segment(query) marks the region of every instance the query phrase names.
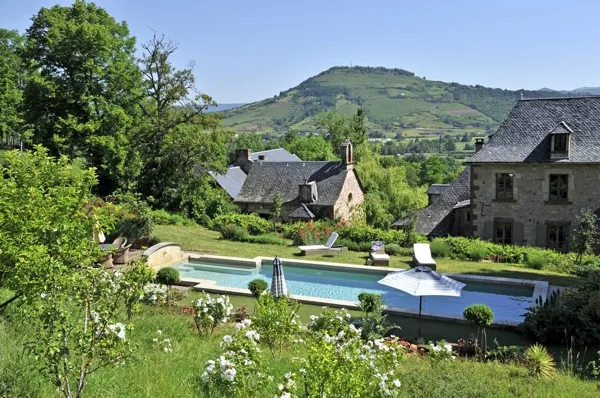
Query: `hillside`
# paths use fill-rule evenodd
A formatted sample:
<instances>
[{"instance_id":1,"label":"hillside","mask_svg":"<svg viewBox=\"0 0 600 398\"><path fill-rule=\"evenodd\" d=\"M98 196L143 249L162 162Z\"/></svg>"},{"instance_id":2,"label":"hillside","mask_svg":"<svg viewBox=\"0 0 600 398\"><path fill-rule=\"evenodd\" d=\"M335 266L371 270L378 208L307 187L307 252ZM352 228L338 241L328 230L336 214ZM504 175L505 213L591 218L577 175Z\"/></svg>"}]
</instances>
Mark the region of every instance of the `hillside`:
<instances>
[{"instance_id":1,"label":"hillside","mask_svg":"<svg viewBox=\"0 0 600 398\"><path fill-rule=\"evenodd\" d=\"M491 131L497 127L521 95L528 98L555 96L560 94L548 91L507 90L427 80L405 70L354 66L356 67L333 67L272 98L235 108L224 113L224 124L238 132L280 132L292 129L303 131L314 130L314 115L335 108L348 115L354 113L359 106L363 107L368 118L370 130L385 133L401 133L405 136L425 136L443 133L455 133Z\"/></svg>"}]
</instances>

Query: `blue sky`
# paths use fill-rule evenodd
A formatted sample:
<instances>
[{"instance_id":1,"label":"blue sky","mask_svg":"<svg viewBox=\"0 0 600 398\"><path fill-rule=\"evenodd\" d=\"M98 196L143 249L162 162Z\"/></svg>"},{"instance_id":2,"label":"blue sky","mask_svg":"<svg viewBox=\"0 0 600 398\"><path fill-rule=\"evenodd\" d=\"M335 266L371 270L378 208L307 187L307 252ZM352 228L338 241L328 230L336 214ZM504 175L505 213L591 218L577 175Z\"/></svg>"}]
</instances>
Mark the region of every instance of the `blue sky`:
<instances>
[{"instance_id":1,"label":"blue sky","mask_svg":"<svg viewBox=\"0 0 600 398\"><path fill-rule=\"evenodd\" d=\"M600 86L599 63L600 1L518 0L443 0L439 1L373 0L369 1L307 0L242 1L196 0L97 0L96 4L103 7L118 20L126 20L133 35L140 41L149 40L153 28L180 44L174 61L181 68L193 60L199 89L221 102L250 102L275 95L332 66L341 65L386 66L406 69L431 79L512 89L549 87L559 89L571 89L583 86ZM31 16L42 7L72 3L64 0L0 0L0 27L23 31L29 26Z\"/></svg>"}]
</instances>

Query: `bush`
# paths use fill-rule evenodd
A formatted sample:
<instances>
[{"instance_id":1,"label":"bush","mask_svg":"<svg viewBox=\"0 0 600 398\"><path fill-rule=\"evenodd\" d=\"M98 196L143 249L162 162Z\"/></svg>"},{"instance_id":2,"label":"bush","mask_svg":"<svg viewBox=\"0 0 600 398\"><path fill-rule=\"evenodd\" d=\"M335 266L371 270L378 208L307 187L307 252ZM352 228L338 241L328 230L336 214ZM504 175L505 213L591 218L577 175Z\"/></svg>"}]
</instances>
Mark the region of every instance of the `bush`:
<instances>
[{"instance_id":1,"label":"bush","mask_svg":"<svg viewBox=\"0 0 600 398\"><path fill-rule=\"evenodd\" d=\"M358 296L359 304L360 308L366 315L371 314L376 312L378 313L382 312L383 308L383 300L382 295L379 294L362 292Z\"/></svg>"},{"instance_id":2,"label":"bush","mask_svg":"<svg viewBox=\"0 0 600 398\"><path fill-rule=\"evenodd\" d=\"M489 251L487 246L485 242L478 240L474 240L472 245L468 248L467 252L467 256L469 260L476 261L480 261L487 258L489 255Z\"/></svg>"},{"instance_id":3,"label":"bush","mask_svg":"<svg viewBox=\"0 0 600 398\"><path fill-rule=\"evenodd\" d=\"M279 236L275 234L265 234L263 235L246 235L242 241L244 242L262 244L278 245L283 246L287 245L287 241Z\"/></svg>"},{"instance_id":4,"label":"bush","mask_svg":"<svg viewBox=\"0 0 600 398\"><path fill-rule=\"evenodd\" d=\"M222 238L224 239L236 241L245 241L248 234L243 228L237 225L233 224L225 224L220 227L219 230Z\"/></svg>"},{"instance_id":5,"label":"bush","mask_svg":"<svg viewBox=\"0 0 600 398\"><path fill-rule=\"evenodd\" d=\"M452 254L452 248L450 244L446 240L439 238L434 238L430 243L430 247L432 255L436 257L447 258Z\"/></svg>"},{"instance_id":6,"label":"bush","mask_svg":"<svg viewBox=\"0 0 600 398\"><path fill-rule=\"evenodd\" d=\"M525 364L531 376L548 379L553 378L555 371L555 364L553 359L545 347L536 343L525 350Z\"/></svg>"},{"instance_id":7,"label":"bush","mask_svg":"<svg viewBox=\"0 0 600 398\"><path fill-rule=\"evenodd\" d=\"M268 287L268 283L264 280L260 279L256 279L251 281L248 283L248 288L251 292L252 294L255 298L259 298L260 297L262 293L266 291Z\"/></svg>"},{"instance_id":8,"label":"bush","mask_svg":"<svg viewBox=\"0 0 600 398\"><path fill-rule=\"evenodd\" d=\"M527 253L526 260L526 265L530 268L537 269L535 270L540 270L545 269L548 264L548 260L547 256L543 253L534 251L530 251L532 252Z\"/></svg>"},{"instance_id":9,"label":"bush","mask_svg":"<svg viewBox=\"0 0 600 398\"><path fill-rule=\"evenodd\" d=\"M162 225L167 225L171 224L171 215L166 211L162 209L158 209L160 210L154 210L151 212L151 216L152 220L155 224Z\"/></svg>"},{"instance_id":10,"label":"bush","mask_svg":"<svg viewBox=\"0 0 600 398\"><path fill-rule=\"evenodd\" d=\"M221 229L224 225L229 224L235 225L241 228L246 232L252 235L256 235L265 234L271 231L272 224L268 221L254 214L229 214L216 217L212 223L212 227L214 230L221 231Z\"/></svg>"},{"instance_id":11,"label":"bush","mask_svg":"<svg viewBox=\"0 0 600 398\"><path fill-rule=\"evenodd\" d=\"M290 231L289 236L293 241L294 245L298 246L303 245L307 245L324 244L327 240L333 231L332 225L328 222L318 221L319 222L298 223L294 224L295 230Z\"/></svg>"},{"instance_id":12,"label":"bush","mask_svg":"<svg viewBox=\"0 0 600 398\"><path fill-rule=\"evenodd\" d=\"M482 304L473 304L465 309L463 313L463 317L472 325L480 327L485 327L490 326L494 318L494 314L490 307L486 305Z\"/></svg>"},{"instance_id":13,"label":"bush","mask_svg":"<svg viewBox=\"0 0 600 398\"><path fill-rule=\"evenodd\" d=\"M155 280L157 283L166 285L170 286L180 281L180 276L178 270L172 267L166 267L159 270L156 275Z\"/></svg>"},{"instance_id":14,"label":"bush","mask_svg":"<svg viewBox=\"0 0 600 398\"><path fill-rule=\"evenodd\" d=\"M211 297L209 294L207 294L193 302L194 314L194 321L199 334L212 333L217 326L226 322L229 318L233 307L228 296L220 296L216 298Z\"/></svg>"},{"instance_id":15,"label":"bush","mask_svg":"<svg viewBox=\"0 0 600 398\"><path fill-rule=\"evenodd\" d=\"M300 304L297 302L284 297L276 299L270 294L262 294L257 300L254 313L251 318L252 324L261 337L261 341L265 343L269 348L274 356L278 351L280 355L283 349L301 329L297 320L298 316L297 314Z\"/></svg>"},{"instance_id":16,"label":"bush","mask_svg":"<svg viewBox=\"0 0 600 398\"><path fill-rule=\"evenodd\" d=\"M340 245L348 248L348 250L359 252L369 252L371 247L371 242L356 242L345 239L338 239L336 243L338 245Z\"/></svg>"},{"instance_id":17,"label":"bush","mask_svg":"<svg viewBox=\"0 0 600 398\"><path fill-rule=\"evenodd\" d=\"M106 199L108 201L117 204L119 210L117 215L120 219L117 223L115 230L110 236L123 236L127 238L129 242L133 243L137 240L143 237L150 237L153 224L151 208L147 204L139 195L118 193Z\"/></svg>"},{"instance_id":18,"label":"bush","mask_svg":"<svg viewBox=\"0 0 600 398\"><path fill-rule=\"evenodd\" d=\"M405 248L403 248L399 245L394 243L392 243L385 246L385 252L390 255L395 255L393 256L401 255L405 252Z\"/></svg>"}]
</instances>

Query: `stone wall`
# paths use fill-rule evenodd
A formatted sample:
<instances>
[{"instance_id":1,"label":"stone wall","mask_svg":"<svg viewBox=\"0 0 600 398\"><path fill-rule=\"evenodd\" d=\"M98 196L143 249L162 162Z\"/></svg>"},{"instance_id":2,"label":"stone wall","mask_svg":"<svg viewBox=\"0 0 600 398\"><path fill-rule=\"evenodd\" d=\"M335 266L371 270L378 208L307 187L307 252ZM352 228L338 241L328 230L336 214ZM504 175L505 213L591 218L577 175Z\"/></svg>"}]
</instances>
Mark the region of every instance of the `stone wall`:
<instances>
[{"instance_id":1,"label":"stone wall","mask_svg":"<svg viewBox=\"0 0 600 398\"><path fill-rule=\"evenodd\" d=\"M347 174L345 182L338 199L334 207L335 218L340 218L348 221L351 217L353 212L356 211L358 206L364 202L364 194L354 171L347 172Z\"/></svg>"},{"instance_id":2,"label":"stone wall","mask_svg":"<svg viewBox=\"0 0 600 398\"><path fill-rule=\"evenodd\" d=\"M522 164L486 164L472 165L471 180L471 203L473 236L491 240L494 238L494 222L514 222L513 243L537 246L546 246L546 229L548 224L567 225L570 231L575 225L575 218L583 208L597 209L600 205L600 165L522 163ZM563 203L549 202L549 174L568 174L568 201ZM513 201L496 200L496 173L513 173Z\"/></svg>"}]
</instances>

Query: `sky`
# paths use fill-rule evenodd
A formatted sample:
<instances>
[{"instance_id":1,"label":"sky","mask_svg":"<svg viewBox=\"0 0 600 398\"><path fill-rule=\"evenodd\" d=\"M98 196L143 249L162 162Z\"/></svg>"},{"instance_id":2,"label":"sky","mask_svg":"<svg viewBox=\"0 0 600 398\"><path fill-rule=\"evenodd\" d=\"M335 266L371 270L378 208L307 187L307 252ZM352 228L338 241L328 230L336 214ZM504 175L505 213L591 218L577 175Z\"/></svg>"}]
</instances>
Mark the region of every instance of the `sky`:
<instances>
[{"instance_id":1,"label":"sky","mask_svg":"<svg viewBox=\"0 0 600 398\"><path fill-rule=\"evenodd\" d=\"M95 0L96 4L106 9L116 20L126 20L132 34L140 43L150 39L154 30L179 43L172 62L178 67L187 67L192 61L199 90L210 95L220 103L251 102L271 97L333 66L350 65L395 67L408 70L428 79L513 89L538 89L546 86L555 89L572 89L584 86L600 86L600 54L598 40L600 36L600 0L559 0L412 0L344 0L228 0ZM73 1L57 0L0 0L0 28L16 29L22 32L29 27L31 17L42 8L57 4L68 5Z\"/></svg>"}]
</instances>

